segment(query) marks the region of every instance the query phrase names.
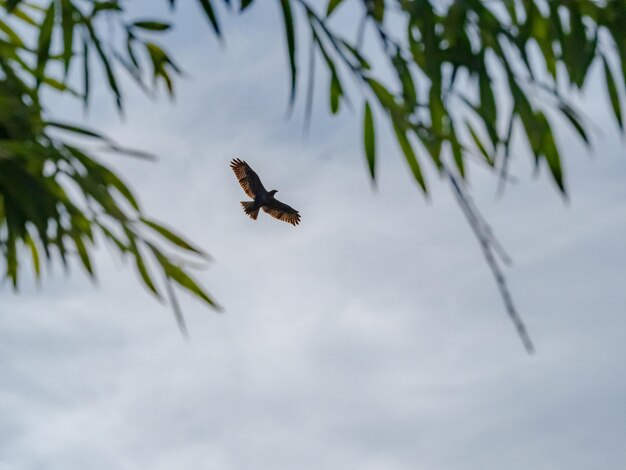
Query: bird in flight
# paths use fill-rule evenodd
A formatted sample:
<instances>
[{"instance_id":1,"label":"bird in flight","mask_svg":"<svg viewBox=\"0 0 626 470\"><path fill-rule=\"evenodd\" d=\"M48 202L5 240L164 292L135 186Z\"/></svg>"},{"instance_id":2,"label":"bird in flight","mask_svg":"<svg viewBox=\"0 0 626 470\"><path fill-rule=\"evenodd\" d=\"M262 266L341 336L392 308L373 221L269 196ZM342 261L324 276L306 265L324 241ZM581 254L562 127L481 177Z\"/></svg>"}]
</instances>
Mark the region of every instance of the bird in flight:
<instances>
[{"instance_id":1,"label":"bird in flight","mask_svg":"<svg viewBox=\"0 0 626 470\"><path fill-rule=\"evenodd\" d=\"M291 224L295 226L300 223L300 216L297 210L275 199L274 195L278 190L267 191L264 187L259 177L244 160L236 158L232 160L230 165L244 191L254 201L242 201L241 204L246 214L256 221L260 208L273 217Z\"/></svg>"}]
</instances>

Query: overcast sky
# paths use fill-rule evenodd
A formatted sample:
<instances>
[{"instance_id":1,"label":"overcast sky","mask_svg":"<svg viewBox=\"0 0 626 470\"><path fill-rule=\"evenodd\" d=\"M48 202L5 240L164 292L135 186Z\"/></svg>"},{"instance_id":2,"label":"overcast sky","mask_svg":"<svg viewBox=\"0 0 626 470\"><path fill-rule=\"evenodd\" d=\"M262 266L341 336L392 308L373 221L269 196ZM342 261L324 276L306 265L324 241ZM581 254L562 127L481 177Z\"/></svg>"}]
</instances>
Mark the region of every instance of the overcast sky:
<instances>
[{"instance_id":1,"label":"overcast sky","mask_svg":"<svg viewBox=\"0 0 626 470\"><path fill-rule=\"evenodd\" d=\"M622 359L626 356L626 157L600 88L591 86L584 103L599 127L593 158L568 130L561 133L571 200L565 205L544 173L534 178L528 155L519 147L513 169L520 182L499 199L494 196L497 182L479 167L470 169L473 195L516 263L507 271L513 295L538 349L534 356L527 356L510 322L475 239L444 182L429 171L433 194L429 203L421 196L392 140L380 136L378 192L371 189L361 147L360 112L327 117L327 78L320 73L312 130L303 137L301 107L290 121L285 119L288 80L280 16L275 6L264 11L260 0L245 16L225 16L226 47L218 47L193 2L182 2L168 44L190 76L180 83L175 104L130 94L126 119L120 122L104 89L98 91L87 121L126 145L160 154L158 164L108 157L136 189L146 211L192 238L215 258L209 269L197 274L226 312L219 315L181 293L191 340L183 341L170 310L146 294L133 269L103 248L97 254L98 286L94 286L78 268L66 277L57 268L39 288L26 277L19 295L3 287L0 319L0 469L411 469L614 469L626 467L626 376ZM257 223L245 217L238 202L246 199L227 163L234 155L246 160L280 199L300 210L303 222L297 229L261 214ZM54 110L68 121L83 121L79 106L62 101Z\"/></svg>"}]
</instances>

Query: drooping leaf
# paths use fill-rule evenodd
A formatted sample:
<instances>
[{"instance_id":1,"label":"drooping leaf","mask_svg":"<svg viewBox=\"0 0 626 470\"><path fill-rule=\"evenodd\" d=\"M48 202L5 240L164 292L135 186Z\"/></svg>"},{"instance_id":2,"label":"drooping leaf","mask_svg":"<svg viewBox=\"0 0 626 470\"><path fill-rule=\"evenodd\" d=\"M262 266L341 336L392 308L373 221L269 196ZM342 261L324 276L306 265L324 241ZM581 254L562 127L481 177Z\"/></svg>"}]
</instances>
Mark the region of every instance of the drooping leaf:
<instances>
[{"instance_id":1,"label":"drooping leaf","mask_svg":"<svg viewBox=\"0 0 626 470\"><path fill-rule=\"evenodd\" d=\"M328 3L326 12L326 16L330 16L333 12L343 1L344 0L329 0Z\"/></svg>"},{"instance_id":2,"label":"drooping leaf","mask_svg":"<svg viewBox=\"0 0 626 470\"><path fill-rule=\"evenodd\" d=\"M135 259L135 262L137 269L144 284L156 297L160 299L162 298L150 274L135 240L136 239L136 235L128 229L126 229L126 234L129 241L129 248Z\"/></svg>"},{"instance_id":3,"label":"drooping leaf","mask_svg":"<svg viewBox=\"0 0 626 470\"><path fill-rule=\"evenodd\" d=\"M372 181L375 181L376 177L375 171L376 167L376 151L375 130L372 112L368 100L365 103L363 127L364 146L368 167Z\"/></svg>"},{"instance_id":4,"label":"drooping leaf","mask_svg":"<svg viewBox=\"0 0 626 470\"><path fill-rule=\"evenodd\" d=\"M242 12L252 4L254 0L241 0L240 7L240 12Z\"/></svg>"},{"instance_id":5,"label":"drooping leaf","mask_svg":"<svg viewBox=\"0 0 626 470\"><path fill-rule=\"evenodd\" d=\"M591 143L588 137L587 133L582 124L579 116L573 111L571 107L562 104L559 108L569 121L586 144L589 146Z\"/></svg>"},{"instance_id":6,"label":"drooping leaf","mask_svg":"<svg viewBox=\"0 0 626 470\"><path fill-rule=\"evenodd\" d=\"M405 157L413 176L425 194L428 194L427 186L418 161L412 146L405 131L397 121L393 119L393 125L397 141Z\"/></svg>"},{"instance_id":7,"label":"drooping leaf","mask_svg":"<svg viewBox=\"0 0 626 470\"><path fill-rule=\"evenodd\" d=\"M332 73L330 84L330 105L331 113L334 114L338 113L339 107L340 99L343 94L343 90L341 84L337 75Z\"/></svg>"},{"instance_id":8,"label":"drooping leaf","mask_svg":"<svg viewBox=\"0 0 626 470\"><path fill-rule=\"evenodd\" d=\"M295 26L294 20L291 7L291 0L280 0L282 15L283 13L283 18L289 59L290 73L290 97L289 99L290 107L292 107L295 99L297 77L296 54L296 49Z\"/></svg>"},{"instance_id":9,"label":"drooping leaf","mask_svg":"<svg viewBox=\"0 0 626 470\"><path fill-rule=\"evenodd\" d=\"M185 250L190 251L203 256L206 256L204 252L200 249L192 245L192 244L162 225L152 220L142 217L141 221L145 224L164 237L177 246Z\"/></svg>"},{"instance_id":10,"label":"drooping leaf","mask_svg":"<svg viewBox=\"0 0 626 470\"><path fill-rule=\"evenodd\" d=\"M112 64L111 63L108 55L104 50L101 42L97 36L93 27L88 20L86 24L91 40L91 42L95 47L105 72L108 83L111 90L115 97L116 103L118 110L122 111L122 99L121 92L119 88Z\"/></svg>"},{"instance_id":11,"label":"drooping leaf","mask_svg":"<svg viewBox=\"0 0 626 470\"><path fill-rule=\"evenodd\" d=\"M214 308L219 310L220 308L213 300L198 284L194 279L190 276L180 267L170 262L170 260L151 244L148 244L160 265L161 265L167 277L175 282L182 287Z\"/></svg>"},{"instance_id":12,"label":"drooping leaf","mask_svg":"<svg viewBox=\"0 0 626 470\"><path fill-rule=\"evenodd\" d=\"M70 65L72 61L73 51L73 47L74 27L75 27L73 15L73 5L70 0L61 0L61 16L62 20L63 42L64 48L63 52L64 70L66 78L69 71Z\"/></svg>"},{"instance_id":13,"label":"drooping leaf","mask_svg":"<svg viewBox=\"0 0 626 470\"><path fill-rule=\"evenodd\" d=\"M614 114L621 129L623 130L623 120L622 113L619 96L618 89L609 65L605 57L603 55L603 60L604 72L607 89Z\"/></svg>"},{"instance_id":14,"label":"drooping leaf","mask_svg":"<svg viewBox=\"0 0 626 470\"><path fill-rule=\"evenodd\" d=\"M51 2L46 12L43 20L40 26L37 51L37 64L36 68L37 88L42 81L45 74L45 69L48 61L54 23L55 9L56 2Z\"/></svg>"},{"instance_id":15,"label":"drooping leaf","mask_svg":"<svg viewBox=\"0 0 626 470\"><path fill-rule=\"evenodd\" d=\"M148 21L147 19L143 21L137 21L133 23L133 26L144 30L161 32L169 30L171 28L171 24L153 20Z\"/></svg>"},{"instance_id":16,"label":"drooping leaf","mask_svg":"<svg viewBox=\"0 0 626 470\"><path fill-rule=\"evenodd\" d=\"M208 19L212 26L215 33L218 37L221 37L221 32L219 22L216 15L210 0L198 0Z\"/></svg>"}]
</instances>

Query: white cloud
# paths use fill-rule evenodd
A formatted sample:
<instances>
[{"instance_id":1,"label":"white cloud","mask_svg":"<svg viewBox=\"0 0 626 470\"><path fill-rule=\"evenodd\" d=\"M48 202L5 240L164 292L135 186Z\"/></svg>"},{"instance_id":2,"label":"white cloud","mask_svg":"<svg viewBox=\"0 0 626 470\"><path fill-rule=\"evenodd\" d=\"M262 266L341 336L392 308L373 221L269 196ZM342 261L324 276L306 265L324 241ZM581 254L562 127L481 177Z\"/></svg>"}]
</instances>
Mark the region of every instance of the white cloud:
<instances>
[{"instance_id":1,"label":"white cloud","mask_svg":"<svg viewBox=\"0 0 626 470\"><path fill-rule=\"evenodd\" d=\"M210 62L190 38L203 37L205 25L184 15L178 42L193 78L181 86L176 106L148 103L133 95L127 121L120 124L113 114L100 114L100 98L92 110L93 123L104 122L112 136L127 145L154 151L163 157L158 164L112 159L138 190L147 209L202 244L217 260L199 276L227 311L219 316L181 294L192 341L182 341L170 311L148 296L129 265L121 269L103 249L98 255L99 287L94 289L77 271L67 280L57 273L40 291L28 285L20 296L5 295L0 318L0 416L0 468L199 468L203 469L278 468L464 469L501 468L618 468L626 463L623 402L626 382L619 373L624 352L624 264L624 165L617 138L599 142L602 159L586 160L586 151L567 142L573 203L565 208L543 176L535 183L524 161L514 166L523 183L509 189L503 201L493 199L495 184L477 169L471 172L476 198L517 263L509 272L512 290L539 350L535 357L527 357L508 320L477 245L445 186L432 173L433 202L425 203L391 142L381 140L379 191L370 191L355 116L347 113L332 121L319 112L307 140L300 135L300 120L284 121L286 72L283 54L266 47L280 42L281 32L264 29L261 39L243 34L260 21L261 11L232 20L225 52L212 45ZM302 212L302 225L294 228L263 216L255 223L245 217L238 204L245 199L227 164L234 155L247 159L279 196ZM316 108L327 106L322 82Z\"/></svg>"}]
</instances>

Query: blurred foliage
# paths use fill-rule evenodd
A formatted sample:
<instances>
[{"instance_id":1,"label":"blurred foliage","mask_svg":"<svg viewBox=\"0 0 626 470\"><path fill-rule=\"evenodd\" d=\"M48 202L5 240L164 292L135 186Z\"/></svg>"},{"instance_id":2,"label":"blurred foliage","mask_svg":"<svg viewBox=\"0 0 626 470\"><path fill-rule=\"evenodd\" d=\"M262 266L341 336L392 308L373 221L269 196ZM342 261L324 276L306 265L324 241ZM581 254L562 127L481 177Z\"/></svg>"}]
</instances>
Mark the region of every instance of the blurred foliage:
<instances>
[{"instance_id":1,"label":"blurred foliage","mask_svg":"<svg viewBox=\"0 0 626 470\"><path fill-rule=\"evenodd\" d=\"M0 246L5 267L5 277L17 290L22 264L30 261L37 280L41 277L43 264L58 262L68 269L72 258L77 259L89 276L94 277L93 252L98 239L106 241L118 252L134 261L140 278L151 293L160 299L164 298L153 270L161 271L163 287L174 309L181 331L186 334L185 325L172 286L177 285L217 309L211 298L188 272L189 262L172 250L198 261L207 260L204 253L168 228L144 215L134 194L117 174L103 164L88 150L68 142L68 136L94 140L108 151L151 160L151 155L122 148L110 139L94 131L73 125L49 121L40 102L40 90L44 86L79 97L87 103L90 91L90 51L95 51L118 108L122 109L121 83L114 70L113 62L125 65L131 75L139 80L139 64L134 48L142 48L151 65L154 79L161 79L172 93L171 73L179 70L164 51L154 43L136 37L137 31L164 32L170 25L151 21L139 21L126 25L126 57L103 44L97 33L96 22L106 12L124 12L118 2L92 2L87 13L69 0L51 1L45 8L25 2L0 2L7 12L0 19L0 227ZM83 90L77 92L67 81L70 66L82 59ZM36 38L36 45L29 47L23 38ZM55 68L61 75L55 78L47 72Z\"/></svg>"},{"instance_id":2,"label":"blurred foliage","mask_svg":"<svg viewBox=\"0 0 626 470\"><path fill-rule=\"evenodd\" d=\"M319 59L328 73L328 109L334 114L358 101L363 103L363 140L365 157L372 180L377 177L376 121L387 120L412 176L425 194L429 188L423 165L431 165L450 185L480 242L517 329L529 350L533 347L514 308L497 261L508 261L490 230L471 203L464 184L469 161L488 166L504 185L514 137L526 142L537 169L546 168L560 193L567 195L560 146L553 130L556 119L567 122L586 145L590 145L589 123L570 100L572 93L583 88L595 63L600 63L611 112L619 126L623 127L622 104L626 74L626 0L329 0L322 3L303 0L276 0L283 24L290 79L290 108L295 104L301 76L301 39L308 39L308 75L305 105L307 123L312 112L315 65ZM123 88L127 82L118 76L122 69L148 94L153 94L160 83L173 96L175 79L181 72L170 54L153 39L173 28L171 22L154 19L131 20L124 7L129 1L58 0L40 1L0 0L0 51L2 116L0 120L0 233L7 277L17 286L19 265L29 250L36 273L40 271L40 252L50 261L54 250L65 264L68 254L76 255L90 274L94 274L90 258L96 231L136 262L141 279L155 295L160 295L140 251L148 251L169 282L173 281L208 302L213 303L183 268L142 234L148 229L162 242L200 256L200 252L163 227L144 219L134 196L120 178L89 153L47 134L51 127L100 140L112 150L124 151L108 139L90 130L47 122L39 99L42 86L81 98L88 106L93 69L100 68L120 113L124 109ZM224 32L218 13L266 7L272 2L250 0L196 0L214 34L221 38ZM340 31L334 18L350 5L353 9L354 39ZM173 11L178 1L166 0ZM72 68L80 80L70 80ZM346 84L348 77L359 85Z\"/></svg>"}]
</instances>

